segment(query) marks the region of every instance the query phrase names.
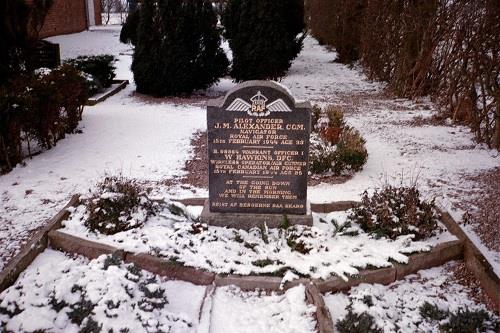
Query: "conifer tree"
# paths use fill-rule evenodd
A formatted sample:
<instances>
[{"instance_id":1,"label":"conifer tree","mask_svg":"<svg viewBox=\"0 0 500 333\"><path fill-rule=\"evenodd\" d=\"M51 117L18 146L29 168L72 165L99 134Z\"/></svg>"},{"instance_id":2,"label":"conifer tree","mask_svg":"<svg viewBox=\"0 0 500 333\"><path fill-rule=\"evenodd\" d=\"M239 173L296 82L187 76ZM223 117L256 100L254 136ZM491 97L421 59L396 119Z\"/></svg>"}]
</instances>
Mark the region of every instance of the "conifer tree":
<instances>
[{"instance_id":1,"label":"conifer tree","mask_svg":"<svg viewBox=\"0 0 500 333\"><path fill-rule=\"evenodd\" d=\"M141 6L137 38L132 65L132 69L138 92L159 96L190 94L194 90L206 88L217 81L227 71L228 61L223 51L220 47L220 37L217 27L217 17L209 0L143 0Z\"/></svg>"},{"instance_id":2,"label":"conifer tree","mask_svg":"<svg viewBox=\"0 0 500 333\"><path fill-rule=\"evenodd\" d=\"M285 75L290 66L293 59L297 56L301 49L304 36L304 0L229 0L223 15L223 24L225 28L225 36L228 40L233 54L233 61L231 75L238 81L254 79L277 79Z\"/></svg>"}]
</instances>

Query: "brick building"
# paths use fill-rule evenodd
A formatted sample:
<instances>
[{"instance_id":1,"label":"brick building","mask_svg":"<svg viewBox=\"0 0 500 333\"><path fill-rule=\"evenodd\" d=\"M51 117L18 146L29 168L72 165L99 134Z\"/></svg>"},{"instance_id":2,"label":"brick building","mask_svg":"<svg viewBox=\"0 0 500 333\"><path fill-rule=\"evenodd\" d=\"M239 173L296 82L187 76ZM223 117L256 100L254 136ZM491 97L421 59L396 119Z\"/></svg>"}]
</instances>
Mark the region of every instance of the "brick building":
<instances>
[{"instance_id":1,"label":"brick building","mask_svg":"<svg viewBox=\"0 0 500 333\"><path fill-rule=\"evenodd\" d=\"M40 34L41 38L57 35L79 32L88 29L88 27L102 24L101 19L101 9L100 0L54 0L54 4L49 11L46 18ZM28 4L33 0L27 0Z\"/></svg>"}]
</instances>

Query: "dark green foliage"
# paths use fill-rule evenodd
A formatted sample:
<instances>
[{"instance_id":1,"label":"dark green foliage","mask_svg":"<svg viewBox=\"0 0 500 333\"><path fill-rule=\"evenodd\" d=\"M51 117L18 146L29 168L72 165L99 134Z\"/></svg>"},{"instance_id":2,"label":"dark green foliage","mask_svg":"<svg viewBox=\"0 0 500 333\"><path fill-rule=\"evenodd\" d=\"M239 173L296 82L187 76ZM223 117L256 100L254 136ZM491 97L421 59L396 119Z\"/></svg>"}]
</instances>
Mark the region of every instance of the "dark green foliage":
<instances>
[{"instance_id":1,"label":"dark green foliage","mask_svg":"<svg viewBox=\"0 0 500 333\"><path fill-rule=\"evenodd\" d=\"M424 318L428 320L435 321L440 321L448 317L449 313L446 311L439 309L439 307L426 301L423 305L421 305L419 309L420 315Z\"/></svg>"},{"instance_id":2,"label":"dark green foliage","mask_svg":"<svg viewBox=\"0 0 500 333\"><path fill-rule=\"evenodd\" d=\"M284 76L292 61L299 53L302 48L302 44L304 36L304 2L300 0L229 0L221 21L225 28L225 35L233 53L233 59L231 76L238 81L257 79L277 79Z\"/></svg>"},{"instance_id":3,"label":"dark green foliage","mask_svg":"<svg viewBox=\"0 0 500 333\"><path fill-rule=\"evenodd\" d=\"M190 233L193 234L199 234L203 232L208 230L208 226L207 225L202 223L197 222L191 224L191 228Z\"/></svg>"},{"instance_id":4,"label":"dark green foliage","mask_svg":"<svg viewBox=\"0 0 500 333\"><path fill-rule=\"evenodd\" d=\"M490 331L499 332L500 328L500 321L494 318L492 319L486 310L478 310L460 309L455 313L451 313L446 324L440 325L440 331L448 333L459 333L482 332Z\"/></svg>"},{"instance_id":5,"label":"dark green foliage","mask_svg":"<svg viewBox=\"0 0 500 333\"><path fill-rule=\"evenodd\" d=\"M337 330L341 333L381 333L384 331L376 326L374 318L366 312L359 314L353 312L352 306L349 306L347 314L344 319L337 321L336 326Z\"/></svg>"},{"instance_id":6,"label":"dark green foliage","mask_svg":"<svg viewBox=\"0 0 500 333\"><path fill-rule=\"evenodd\" d=\"M116 60L114 56L110 55L97 55L93 56L80 56L76 58L66 60L65 63L87 74L92 76L94 82L94 86L90 88L89 94L92 95L100 91L104 88L111 86L112 82L115 77L115 68L114 64Z\"/></svg>"},{"instance_id":7,"label":"dark green foliage","mask_svg":"<svg viewBox=\"0 0 500 333\"><path fill-rule=\"evenodd\" d=\"M156 278L153 277L144 281L140 282L139 287L140 291L145 295L138 303L139 308L144 311L149 312L153 311L155 309L160 309L164 307L168 302L167 298L165 294L165 290L157 286ZM156 289L151 287L155 285Z\"/></svg>"},{"instance_id":8,"label":"dark green foliage","mask_svg":"<svg viewBox=\"0 0 500 333\"><path fill-rule=\"evenodd\" d=\"M83 294L80 295L80 300L70 306L70 311L67 312L68 317L74 324L81 325L84 320L93 314L93 310L95 306L91 301L87 300Z\"/></svg>"},{"instance_id":9,"label":"dark green foliage","mask_svg":"<svg viewBox=\"0 0 500 333\"><path fill-rule=\"evenodd\" d=\"M125 277L129 280L133 282L138 282L142 276L142 271L137 265L136 267L135 263L127 266L127 272Z\"/></svg>"},{"instance_id":10,"label":"dark green foliage","mask_svg":"<svg viewBox=\"0 0 500 333\"><path fill-rule=\"evenodd\" d=\"M292 249L290 250L295 251L303 254L307 254L313 249L307 245L300 237L303 235L295 232L295 229L292 229L288 234L286 239L287 241L287 245Z\"/></svg>"},{"instance_id":11,"label":"dark green foliage","mask_svg":"<svg viewBox=\"0 0 500 333\"><path fill-rule=\"evenodd\" d=\"M145 218L155 214L157 206L148 199L143 188L136 181L127 179L120 177L106 177L98 186L96 191L87 202L87 208L89 212L88 218L85 222L85 226L92 231L104 234L109 235L139 227L144 221L135 220L133 215L140 209Z\"/></svg>"},{"instance_id":12,"label":"dark green foliage","mask_svg":"<svg viewBox=\"0 0 500 333\"><path fill-rule=\"evenodd\" d=\"M287 230L291 225L289 221L289 219L286 213L285 215L284 213L283 217L283 221L279 226L280 229Z\"/></svg>"},{"instance_id":13,"label":"dark green foliage","mask_svg":"<svg viewBox=\"0 0 500 333\"><path fill-rule=\"evenodd\" d=\"M31 155L31 147L35 144L43 148L49 149L54 146L58 140L64 138L66 134L74 132L81 118L84 105L87 99L85 80L78 71L70 66L65 65L44 75L34 74L20 75L5 88L0 88L0 171L8 171L23 160L22 145L24 141L28 147L28 154Z\"/></svg>"},{"instance_id":14,"label":"dark green foliage","mask_svg":"<svg viewBox=\"0 0 500 333\"><path fill-rule=\"evenodd\" d=\"M60 312L61 310L69 305L66 301L62 300L59 301L55 296L55 295L54 291L50 296L49 301L50 306L51 304L51 308L57 312Z\"/></svg>"},{"instance_id":15,"label":"dark green foliage","mask_svg":"<svg viewBox=\"0 0 500 333\"><path fill-rule=\"evenodd\" d=\"M92 317L88 317L86 321L85 320L85 324L79 331L79 333L98 333L102 331L102 328L103 324L100 324L93 319Z\"/></svg>"},{"instance_id":16,"label":"dark green foliage","mask_svg":"<svg viewBox=\"0 0 500 333\"><path fill-rule=\"evenodd\" d=\"M115 252L110 255L106 256L106 257L103 264L103 269L106 270L111 266L121 266L123 263L123 261L120 254L117 252Z\"/></svg>"},{"instance_id":17,"label":"dark green foliage","mask_svg":"<svg viewBox=\"0 0 500 333\"><path fill-rule=\"evenodd\" d=\"M273 260L269 259L260 259L252 262L252 265L259 267L261 267L261 268L266 266L271 265L275 263Z\"/></svg>"},{"instance_id":18,"label":"dark green foliage","mask_svg":"<svg viewBox=\"0 0 500 333\"><path fill-rule=\"evenodd\" d=\"M438 228L437 224L439 217L433 200L429 202L421 200L419 191L416 186L404 187L385 186L381 189L375 191L371 197L365 190L362 199L362 204L358 207L354 208L353 212L348 216L349 221L359 224L364 231L375 234L379 237L386 237L394 239L402 235L415 234L415 240L425 239L435 234Z\"/></svg>"},{"instance_id":19,"label":"dark green foliage","mask_svg":"<svg viewBox=\"0 0 500 333\"><path fill-rule=\"evenodd\" d=\"M126 44L131 43L132 45L136 45L137 39L137 33L140 17L140 10L135 10L129 14L125 22L122 27L120 34L120 42Z\"/></svg>"},{"instance_id":20,"label":"dark green foliage","mask_svg":"<svg viewBox=\"0 0 500 333\"><path fill-rule=\"evenodd\" d=\"M198 89L205 89L214 83L227 72L228 61L223 51L220 47L220 38L217 26L217 18L209 0L144 0L141 5L137 38L132 65L132 69L138 92L158 96L177 95L188 94Z\"/></svg>"}]
</instances>

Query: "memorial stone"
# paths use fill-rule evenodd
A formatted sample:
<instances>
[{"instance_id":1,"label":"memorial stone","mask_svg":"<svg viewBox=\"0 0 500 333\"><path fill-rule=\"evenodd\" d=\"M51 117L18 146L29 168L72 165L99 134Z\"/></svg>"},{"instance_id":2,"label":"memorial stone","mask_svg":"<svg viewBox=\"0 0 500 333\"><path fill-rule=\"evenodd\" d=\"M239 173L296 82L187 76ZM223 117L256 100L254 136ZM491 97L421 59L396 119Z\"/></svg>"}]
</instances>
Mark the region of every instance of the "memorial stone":
<instances>
[{"instance_id":1,"label":"memorial stone","mask_svg":"<svg viewBox=\"0 0 500 333\"><path fill-rule=\"evenodd\" d=\"M286 218L289 224L312 224L312 218L307 205L307 186L309 137L311 129L311 105L307 102L296 102L292 95L280 84L270 81L247 81L235 87L225 97L208 102L207 110L208 148L209 172L209 199L205 206L201 216L202 221L212 225L225 226L246 229L266 223L268 227L278 227Z\"/></svg>"}]
</instances>

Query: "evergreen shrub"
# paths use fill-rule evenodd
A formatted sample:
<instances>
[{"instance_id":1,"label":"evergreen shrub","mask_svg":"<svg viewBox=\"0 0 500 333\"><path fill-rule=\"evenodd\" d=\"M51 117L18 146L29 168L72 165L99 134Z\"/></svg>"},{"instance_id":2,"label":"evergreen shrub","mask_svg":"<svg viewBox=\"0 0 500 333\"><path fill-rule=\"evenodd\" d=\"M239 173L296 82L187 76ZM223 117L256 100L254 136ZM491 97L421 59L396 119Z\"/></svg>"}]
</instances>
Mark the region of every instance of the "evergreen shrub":
<instances>
[{"instance_id":1,"label":"evergreen shrub","mask_svg":"<svg viewBox=\"0 0 500 333\"><path fill-rule=\"evenodd\" d=\"M141 4L136 46L134 50L132 69L138 92L158 96L178 95L189 94L198 89L204 89L216 82L226 73L229 62L220 46L220 36L215 12L210 1L206 0L144 0Z\"/></svg>"},{"instance_id":2,"label":"evergreen shrub","mask_svg":"<svg viewBox=\"0 0 500 333\"><path fill-rule=\"evenodd\" d=\"M386 237L391 239L395 239L399 236L413 234L415 240L420 240L428 238L434 235L439 228L438 225L439 216L435 205L434 200L428 201L422 200L420 193L415 185L411 186L402 186L398 187L387 185L370 195L365 191L362 197L362 201L360 206L355 208L348 217L348 221L356 223L366 232L372 233L379 237Z\"/></svg>"},{"instance_id":3,"label":"evergreen shrub","mask_svg":"<svg viewBox=\"0 0 500 333\"><path fill-rule=\"evenodd\" d=\"M65 63L91 76L88 79L89 95L92 95L100 91L104 88L110 87L115 76L116 76L114 63L117 61L113 55L106 54L104 55L82 56L66 60Z\"/></svg>"},{"instance_id":4,"label":"evergreen shrub","mask_svg":"<svg viewBox=\"0 0 500 333\"><path fill-rule=\"evenodd\" d=\"M94 232L99 232L106 235L112 235L124 231L139 227L143 224L148 217L156 213L158 205L148 199L145 189L138 183L133 180L126 179L122 177L106 177L102 182L98 184L97 189L87 201L88 218L85 222L85 226Z\"/></svg>"},{"instance_id":5,"label":"evergreen shrub","mask_svg":"<svg viewBox=\"0 0 500 333\"><path fill-rule=\"evenodd\" d=\"M126 44L131 43L132 45L136 45L137 37L137 31L139 23L140 18L140 14L139 9L132 12L128 15L126 20L122 27L120 34L120 42Z\"/></svg>"},{"instance_id":6,"label":"evergreen shrub","mask_svg":"<svg viewBox=\"0 0 500 333\"><path fill-rule=\"evenodd\" d=\"M233 54L233 59L231 75L237 81L260 79L278 79L284 76L292 61L300 52L303 44L305 23L304 22L304 2L300 0L229 0L223 14L222 21L225 31L225 36L228 41Z\"/></svg>"},{"instance_id":7,"label":"evergreen shrub","mask_svg":"<svg viewBox=\"0 0 500 333\"><path fill-rule=\"evenodd\" d=\"M309 171L313 174L323 174L329 172L338 175L360 171L366 162L368 157L368 153L365 147L366 142L359 132L346 124L342 109L334 106L328 106L323 110L315 105L312 112L313 124L313 132L310 138Z\"/></svg>"},{"instance_id":8,"label":"evergreen shrub","mask_svg":"<svg viewBox=\"0 0 500 333\"><path fill-rule=\"evenodd\" d=\"M359 314L353 311L352 306L349 306L347 314L344 319L337 321L336 326L338 332L343 333L382 333L383 331L377 326L374 318L369 313L365 312Z\"/></svg>"}]
</instances>

